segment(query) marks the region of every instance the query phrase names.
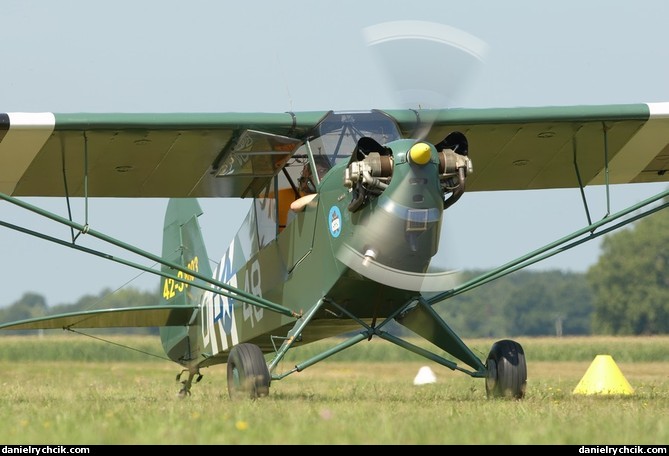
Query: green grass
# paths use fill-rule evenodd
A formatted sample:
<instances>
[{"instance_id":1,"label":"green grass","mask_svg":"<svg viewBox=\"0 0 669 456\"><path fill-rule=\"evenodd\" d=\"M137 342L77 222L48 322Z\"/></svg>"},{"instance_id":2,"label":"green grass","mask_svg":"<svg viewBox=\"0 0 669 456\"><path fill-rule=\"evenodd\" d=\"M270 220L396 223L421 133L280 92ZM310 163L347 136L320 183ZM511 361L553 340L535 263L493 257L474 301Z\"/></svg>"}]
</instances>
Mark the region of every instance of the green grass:
<instances>
[{"instance_id":1,"label":"green grass","mask_svg":"<svg viewBox=\"0 0 669 456\"><path fill-rule=\"evenodd\" d=\"M525 349L528 365L528 393L523 400L486 400L484 381L434 364L384 342L363 343L303 371L272 383L270 396L253 402L231 402L227 395L225 365L204 369L202 381L194 385L191 396L178 400L177 364L86 338L60 336L0 338L0 365L3 369L0 441L6 444L458 444L636 444L665 445L669 442L669 338L640 338L518 339ZM611 354L635 392L627 396L587 396L571 394L596 354ZM162 355L158 338L115 336L112 341ZM418 387L411 383L421 365L430 365L437 376L437 383ZM329 345L319 343L297 349L294 356L300 360ZM487 354L492 341L467 341L477 351ZM280 363L279 371L291 368L290 359Z\"/></svg>"}]
</instances>

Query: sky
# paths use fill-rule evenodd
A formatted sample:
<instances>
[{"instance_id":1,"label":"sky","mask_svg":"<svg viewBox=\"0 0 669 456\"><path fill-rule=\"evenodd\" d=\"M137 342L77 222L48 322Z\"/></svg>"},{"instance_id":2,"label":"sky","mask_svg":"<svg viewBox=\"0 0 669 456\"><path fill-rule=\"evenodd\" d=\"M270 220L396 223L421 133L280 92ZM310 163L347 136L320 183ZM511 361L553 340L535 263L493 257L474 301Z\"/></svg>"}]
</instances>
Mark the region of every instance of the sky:
<instances>
[{"instance_id":1,"label":"sky","mask_svg":"<svg viewBox=\"0 0 669 456\"><path fill-rule=\"evenodd\" d=\"M376 109L406 107L398 92L402 85L422 84L423 79L407 81L392 74L388 60L383 60L366 41L365 29L393 21L422 21L452 27L476 38L487 50L481 63L473 67L450 65L434 52L399 52L394 57L408 75L431 74L427 81L433 84L441 73L453 92L444 91L453 107L500 107L629 103L669 101L669 51L665 35L669 1L562 0L558 2L413 0L323 1L303 0L224 2L219 1L119 0L112 2L29 0L3 0L0 34L4 49L0 74L0 112L267 112ZM588 224L579 189L514 192L468 192L445 214L440 251L434 263L456 269L492 269L575 231ZM126 286L155 291L160 278L0 227L0 307L10 305L28 292L42 294L50 305L74 302L85 295ZM92 228L159 256L166 200L96 199L88 202L88 222ZM210 199L201 201L205 213L200 219L210 258L220 259L246 214L250 200ZM533 270L584 272L599 260L601 238L532 266ZM0 219L69 239L69 229L44 221L5 202L0 202ZM667 189L664 184L614 186L609 193L612 213ZM602 187L587 190L590 211L594 221L606 215L606 195ZM64 199L24 199L66 218L67 208ZM80 244L117 255L120 251L84 236ZM83 200L72 201L76 221L82 223L85 215ZM463 69L454 76L445 74L453 66ZM152 266L130 254L122 257ZM476 172L475 150L469 151Z\"/></svg>"}]
</instances>

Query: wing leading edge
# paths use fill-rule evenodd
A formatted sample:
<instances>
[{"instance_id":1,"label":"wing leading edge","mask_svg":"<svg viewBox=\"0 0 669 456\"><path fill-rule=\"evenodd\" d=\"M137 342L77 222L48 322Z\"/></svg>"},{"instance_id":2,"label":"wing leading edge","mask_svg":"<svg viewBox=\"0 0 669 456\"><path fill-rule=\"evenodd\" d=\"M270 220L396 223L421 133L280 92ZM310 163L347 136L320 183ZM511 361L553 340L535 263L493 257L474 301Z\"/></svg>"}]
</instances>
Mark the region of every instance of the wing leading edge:
<instances>
[{"instance_id":1,"label":"wing leading edge","mask_svg":"<svg viewBox=\"0 0 669 456\"><path fill-rule=\"evenodd\" d=\"M64 196L66 187L70 196L131 197L253 197L278 173L285 162L308 137L328 112L318 112L276 113L82 114L24 113L0 114L0 191L15 196ZM386 110L398 123L405 138L417 134L436 144L454 129L463 132L468 139L475 172L467 180L467 191L516 190L574 187L584 185L611 183L663 182L669 180L669 103L646 104L423 110Z\"/></svg>"},{"instance_id":2,"label":"wing leading edge","mask_svg":"<svg viewBox=\"0 0 669 456\"><path fill-rule=\"evenodd\" d=\"M93 328L132 327L148 327L181 326L189 325L198 306L155 306L111 309L77 312L29 319L0 325L0 330L19 330Z\"/></svg>"}]
</instances>

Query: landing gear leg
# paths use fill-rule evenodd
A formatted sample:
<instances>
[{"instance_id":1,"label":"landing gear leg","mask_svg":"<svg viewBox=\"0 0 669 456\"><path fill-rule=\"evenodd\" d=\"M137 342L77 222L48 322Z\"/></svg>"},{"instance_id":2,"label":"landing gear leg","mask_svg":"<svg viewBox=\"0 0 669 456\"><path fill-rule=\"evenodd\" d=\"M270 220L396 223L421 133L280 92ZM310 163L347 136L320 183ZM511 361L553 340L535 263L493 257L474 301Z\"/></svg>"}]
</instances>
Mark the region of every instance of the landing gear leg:
<instances>
[{"instance_id":1,"label":"landing gear leg","mask_svg":"<svg viewBox=\"0 0 669 456\"><path fill-rule=\"evenodd\" d=\"M197 383L202 379L203 375L198 370L192 371L187 370L189 369L183 369L178 375L177 373L176 382L180 381L182 374L186 372L190 372L189 373L188 379L181 381L183 387L179 390L178 395L181 398L191 395L191 388L193 380L196 376L195 383Z\"/></svg>"},{"instance_id":2,"label":"landing gear leg","mask_svg":"<svg viewBox=\"0 0 669 456\"><path fill-rule=\"evenodd\" d=\"M512 340L501 340L493 344L486 361L487 374L486 381L486 393L488 398L493 398L498 397L520 399L524 397L526 391L527 371L525 358L523 349L520 344Z\"/></svg>"}]
</instances>

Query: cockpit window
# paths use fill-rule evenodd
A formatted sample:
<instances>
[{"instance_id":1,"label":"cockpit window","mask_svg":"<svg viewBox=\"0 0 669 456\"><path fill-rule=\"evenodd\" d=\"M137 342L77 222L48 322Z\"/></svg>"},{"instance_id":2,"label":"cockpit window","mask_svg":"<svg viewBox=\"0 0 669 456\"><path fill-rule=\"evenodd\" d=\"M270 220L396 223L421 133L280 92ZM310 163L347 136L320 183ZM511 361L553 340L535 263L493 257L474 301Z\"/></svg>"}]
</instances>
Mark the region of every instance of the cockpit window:
<instances>
[{"instance_id":1,"label":"cockpit window","mask_svg":"<svg viewBox=\"0 0 669 456\"><path fill-rule=\"evenodd\" d=\"M318 180L314 178L311 165L307 162L303 167L301 175L298 180L300 194L304 195L307 194L315 193L317 183L325 176L332 166L327 155L314 155L314 162L315 163L318 176Z\"/></svg>"},{"instance_id":2,"label":"cockpit window","mask_svg":"<svg viewBox=\"0 0 669 456\"><path fill-rule=\"evenodd\" d=\"M361 137L371 137L381 144L387 143L401 138L398 126L393 119L380 111L357 111L355 112L331 112L323 118L309 137L290 158L282 170L277 176L279 189L291 188L296 198L302 195L315 192L315 187L329 169L341 162L348 162ZM314 158L314 164L318 173L318 180L313 175L309 155L309 150Z\"/></svg>"},{"instance_id":3,"label":"cockpit window","mask_svg":"<svg viewBox=\"0 0 669 456\"><path fill-rule=\"evenodd\" d=\"M363 111L359 112L332 112L318 125L316 137L310 143L315 155L326 155L329 162L332 165L348 160L358 141L362 137L371 137L381 144L387 143L401 138L398 126L393 119L379 111Z\"/></svg>"}]
</instances>

